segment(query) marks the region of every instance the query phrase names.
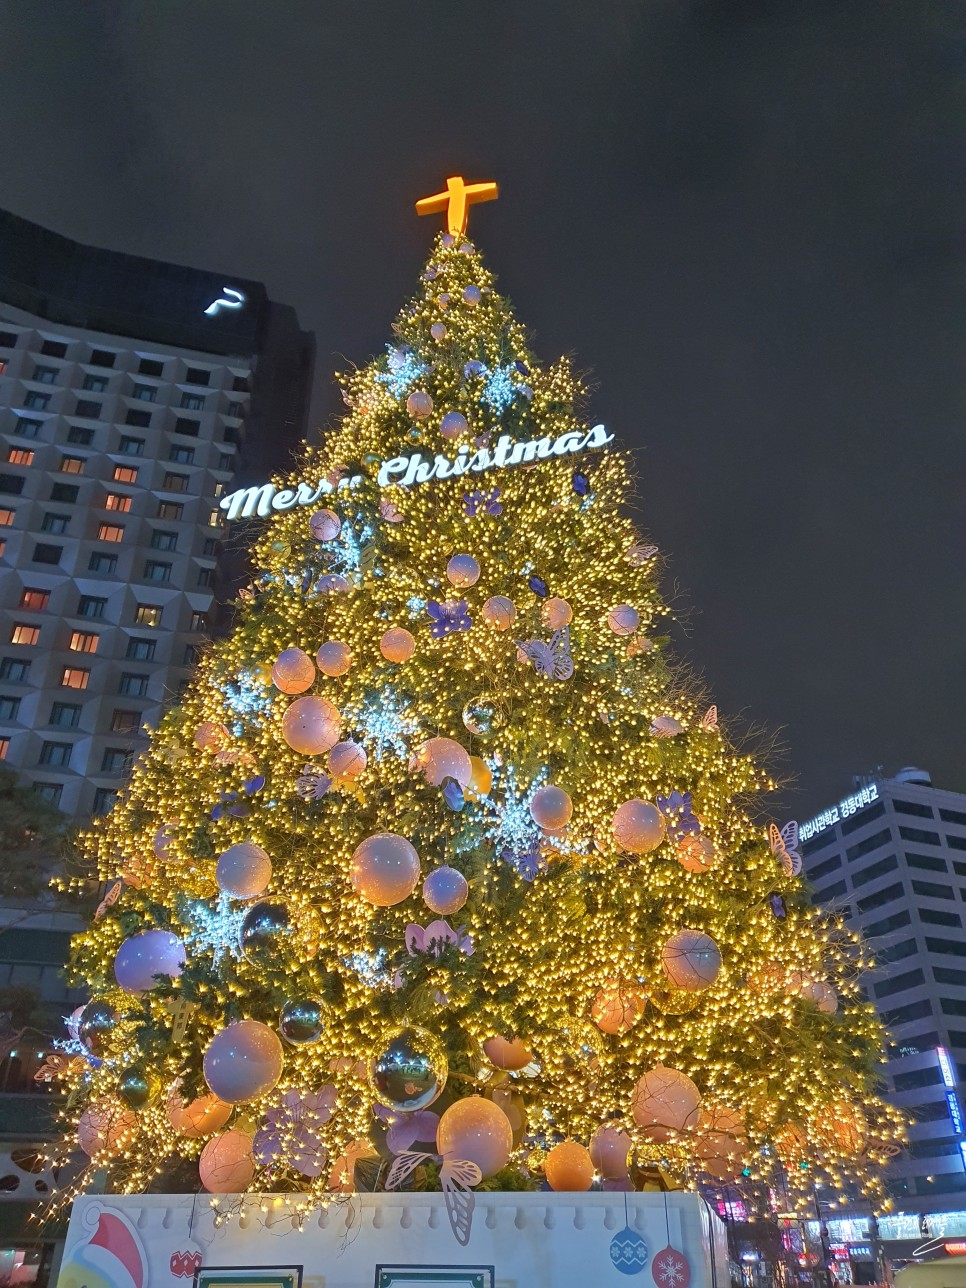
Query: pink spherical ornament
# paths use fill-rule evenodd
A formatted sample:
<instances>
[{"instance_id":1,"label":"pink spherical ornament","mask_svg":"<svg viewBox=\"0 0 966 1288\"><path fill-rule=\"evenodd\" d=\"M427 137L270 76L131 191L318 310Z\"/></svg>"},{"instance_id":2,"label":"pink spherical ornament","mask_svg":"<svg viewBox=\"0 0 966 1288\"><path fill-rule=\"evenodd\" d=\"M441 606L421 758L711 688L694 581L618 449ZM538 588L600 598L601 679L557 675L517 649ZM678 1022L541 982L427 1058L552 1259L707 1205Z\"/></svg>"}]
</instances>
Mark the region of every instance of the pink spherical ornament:
<instances>
[{"instance_id":1,"label":"pink spherical ornament","mask_svg":"<svg viewBox=\"0 0 966 1288\"><path fill-rule=\"evenodd\" d=\"M209 721L201 723L196 729L193 738L195 746L200 750L216 751L224 749L230 741L230 735L228 729L222 724L216 722Z\"/></svg>"},{"instance_id":2,"label":"pink spherical ornament","mask_svg":"<svg viewBox=\"0 0 966 1288\"><path fill-rule=\"evenodd\" d=\"M299 694L309 689L315 681L316 671L311 659L302 649L294 647L285 650L279 655L272 667L272 680L276 688L287 694Z\"/></svg>"},{"instance_id":3,"label":"pink spherical ornament","mask_svg":"<svg viewBox=\"0 0 966 1288\"><path fill-rule=\"evenodd\" d=\"M254 1177L253 1137L237 1129L233 1129L212 1138L205 1146L199 1159L199 1176L204 1187L209 1193L222 1194L236 1194L246 1191Z\"/></svg>"},{"instance_id":4,"label":"pink spherical ornament","mask_svg":"<svg viewBox=\"0 0 966 1288\"><path fill-rule=\"evenodd\" d=\"M407 662L412 655L415 647L415 640L411 633L404 628L396 627L389 630L384 634L380 642L380 651L387 660L396 663Z\"/></svg>"},{"instance_id":5,"label":"pink spherical ornament","mask_svg":"<svg viewBox=\"0 0 966 1288\"><path fill-rule=\"evenodd\" d=\"M457 869L447 866L442 866L429 874L423 882L422 891L423 900L431 911L441 916L452 915L464 906L468 895L469 887L465 877Z\"/></svg>"},{"instance_id":6,"label":"pink spherical ornament","mask_svg":"<svg viewBox=\"0 0 966 1288\"><path fill-rule=\"evenodd\" d=\"M168 1119L175 1131L188 1138L197 1139L210 1135L225 1126L233 1112L233 1106L210 1094L200 1096L186 1104L175 1090L169 1098L167 1108Z\"/></svg>"},{"instance_id":7,"label":"pink spherical ornament","mask_svg":"<svg viewBox=\"0 0 966 1288\"><path fill-rule=\"evenodd\" d=\"M294 751L304 755L317 755L328 751L339 739L341 716L336 707L326 699L318 697L303 697L295 700L286 710L282 719L282 734L285 741Z\"/></svg>"},{"instance_id":8,"label":"pink spherical ornament","mask_svg":"<svg viewBox=\"0 0 966 1288\"><path fill-rule=\"evenodd\" d=\"M501 1036L494 1036L484 1041L483 1050L486 1057L495 1068L510 1071L520 1071L533 1061L533 1053L520 1038L506 1039Z\"/></svg>"},{"instance_id":9,"label":"pink spherical ornament","mask_svg":"<svg viewBox=\"0 0 966 1288\"><path fill-rule=\"evenodd\" d=\"M137 1119L135 1114L108 1101L93 1103L80 1116L77 1129L77 1138L80 1149L91 1158L104 1149L111 1150L125 1137L130 1137L137 1129Z\"/></svg>"},{"instance_id":10,"label":"pink spherical ornament","mask_svg":"<svg viewBox=\"0 0 966 1288\"><path fill-rule=\"evenodd\" d=\"M572 801L568 793L561 788L551 785L539 787L533 794L529 807L530 815L540 828L546 831L557 831L567 826L573 811Z\"/></svg>"},{"instance_id":11,"label":"pink spherical ornament","mask_svg":"<svg viewBox=\"0 0 966 1288\"><path fill-rule=\"evenodd\" d=\"M406 838L392 833L379 833L365 839L355 850L350 861L349 875L354 890L363 898L379 907L388 907L402 902L413 893L419 878L420 862L418 853Z\"/></svg>"},{"instance_id":12,"label":"pink spherical ornament","mask_svg":"<svg viewBox=\"0 0 966 1288\"><path fill-rule=\"evenodd\" d=\"M517 611L513 601L504 596L492 596L484 603L481 614L484 623L492 628L503 631L509 629L517 618Z\"/></svg>"},{"instance_id":13,"label":"pink spherical ornament","mask_svg":"<svg viewBox=\"0 0 966 1288\"><path fill-rule=\"evenodd\" d=\"M446 325L440 322L436 322L431 325L430 332L431 336L435 341L440 342L446 337L447 331Z\"/></svg>"},{"instance_id":14,"label":"pink spherical ornament","mask_svg":"<svg viewBox=\"0 0 966 1288\"><path fill-rule=\"evenodd\" d=\"M469 785L472 775L472 765L469 754L459 743L452 739L444 737L436 737L428 740L414 756L415 767L423 772L428 782L434 786L441 786L445 778L452 778L464 788Z\"/></svg>"},{"instance_id":15,"label":"pink spherical ornament","mask_svg":"<svg viewBox=\"0 0 966 1288\"><path fill-rule=\"evenodd\" d=\"M490 1100L474 1095L457 1101L442 1113L437 1131L437 1149L442 1155L475 1163L479 1167L484 1179L493 1176L507 1164L513 1147L512 1126L504 1111Z\"/></svg>"},{"instance_id":16,"label":"pink spherical ornament","mask_svg":"<svg viewBox=\"0 0 966 1288\"><path fill-rule=\"evenodd\" d=\"M827 983L818 979L807 978L798 991L798 995L804 999L813 1003L822 1013L832 1014L838 1010L838 1000L835 990Z\"/></svg>"},{"instance_id":17,"label":"pink spherical ornament","mask_svg":"<svg viewBox=\"0 0 966 1288\"><path fill-rule=\"evenodd\" d=\"M273 1029L257 1021L245 1019L230 1024L215 1034L209 1043L203 1058L204 1076L211 1091L223 1101L232 1104L244 1103L264 1095L275 1086L282 1072L283 1052L281 1041Z\"/></svg>"},{"instance_id":18,"label":"pink spherical ornament","mask_svg":"<svg viewBox=\"0 0 966 1288\"><path fill-rule=\"evenodd\" d=\"M643 1014L647 1001L647 995L639 985L612 978L607 980L597 993L591 1007L591 1018L603 1033L614 1035L628 1031Z\"/></svg>"},{"instance_id":19,"label":"pink spherical ornament","mask_svg":"<svg viewBox=\"0 0 966 1288\"><path fill-rule=\"evenodd\" d=\"M330 509L321 509L312 514L309 520L310 532L315 539L321 542L331 542L337 538L341 530L342 522L338 514Z\"/></svg>"},{"instance_id":20,"label":"pink spherical ornament","mask_svg":"<svg viewBox=\"0 0 966 1288\"><path fill-rule=\"evenodd\" d=\"M434 404L431 395L422 391L414 391L407 398L406 407L409 415L416 419L425 419L432 414Z\"/></svg>"},{"instance_id":21,"label":"pink spherical ornament","mask_svg":"<svg viewBox=\"0 0 966 1288\"><path fill-rule=\"evenodd\" d=\"M553 1190L559 1192L581 1192L589 1190L594 1180L595 1168L589 1151L585 1146L571 1140L566 1140L554 1146L549 1152L544 1163L544 1173L547 1181Z\"/></svg>"},{"instance_id":22,"label":"pink spherical ornament","mask_svg":"<svg viewBox=\"0 0 966 1288\"><path fill-rule=\"evenodd\" d=\"M612 828L619 849L636 854L650 853L664 841L666 828L663 813L653 804L637 798L620 804L613 817Z\"/></svg>"},{"instance_id":23,"label":"pink spherical ornament","mask_svg":"<svg viewBox=\"0 0 966 1288\"><path fill-rule=\"evenodd\" d=\"M640 623L639 613L631 606L624 603L610 610L607 616L607 624L611 631L620 636L630 635L638 630Z\"/></svg>"},{"instance_id":24,"label":"pink spherical ornament","mask_svg":"<svg viewBox=\"0 0 966 1288\"><path fill-rule=\"evenodd\" d=\"M453 411L445 414L440 421L440 432L443 437L449 440L455 440L469 433L469 425L465 416L459 412Z\"/></svg>"},{"instance_id":25,"label":"pink spherical ornament","mask_svg":"<svg viewBox=\"0 0 966 1288\"><path fill-rule=\"evenodd\" d=\"M172 980L180 977L186 960L184 943L173 933L159 929L150 929L138 933L123 941L117 951L114 961L114 972L118 983L125 992L138 993L148 991L158 984L157 976L167 977Z\"/></svg>"},{"instance_id":26,"label":"pink spherical ornament","mask_svg":"<svg viewBox=\"0 0 966 1288\"><path fill-rule=\"evenodd\" d=\"M738 1111L726 1105L712 1102L703 1102L700 1109L698 1124L699 1129L704 1132L715 1132L730 1135L735 1137L744 1136L746 1131L744 1116Z\"/></svg>"},{"instance_id":27,"label":"pink spherical ornament","mask_svg":"<svg viewBox=\"0 0 966 1288\"><path fill-rule=\"evenodd\" d=\"M479 287L471 284L465 287L463 291L463 299L466 304L472 308L478 305L482 297L482 293Z\"/></svg>"},{"instance_id":28,"label":"pink spherical ornament","mask_svg":"<svg viewBox=\"0 0 966 1288\"><path fill-rule=\"evenodd\" d=\"M695 1148L695 1155L700 1168L715 1179L722 1182L735 1178L741 1169L743 1160L743 1143L730 1134L711 1132L699 1139Z\"/></svg>"},{"instance_id":29,"label":"pink spherical ornament","mask_svg":"<svg viewBox=\"0 0 966 1288\"><path fill-rule=\"evenodd\" d=\"M569 624L573 617L573 610L567 601L558 597L551 597L544 602L541 609L541 617L545 626L552 630L557 630Z\"/></svg>"},{"instance_id":30,"label":"pink spherical ornament","mask_svg":"<svg viewBox=\"0 0 966 1288\"><path fill-rule=\"evenodd\" d=\"M480 565L475 558L467 554L459 554L452 557L447 564L446 573L447 578L454 587L461 588L473 587L480 578Z\"/></svg>"},{"instance_id":31,"label":"pink spherical ornament","mask_svg":"<svg viewBox=\"0 0 966 1288\"><path fill-rule=\"evenodd\" d=\"M685 835L678 841L675 854L676 859L685 870L694 873L702 873L710 870L716 864L718 856L712 841L705 835Z\"/></svg>"},{"instance_id":32,"label":"pink spherical ornament","mask_svg":"<svg viewBox=\"0 0 966 1288\"><path fill-rule=\"evenodd\" d=\"M689 991L699 991L713 984L721 968L721 954L716 942L709 936L696 930L682 929L671 936L662 949L661 956L662 967L672 986Z\"/></svg>"},{"instance_id":33,"label":"pink spherical ornament","mask_svg":"<svg viewBox=\"0 0 966 1288\"><path fill-rule=\"evenodd\" d=\"M683 1132L693 1129L697 1125L701 1096L694 1083L682 1071L659 1065L642 1076L635 1088L632 1104L633 1117L648 1137L659 1142L667 1141L670 1131Z\"/></svg>"},{"instance_id":34,"label":"pink spherical ornament","mask_svg":"<svg viewBox=\"0 0 966 1288\"><path fill-rule=\"evenodd\" d=\"M629 1160L632 1144L630 1136L620 1127L612 1123L604 1123L595 1133L590 1145L590 1157L597 1170L605 1180L623 1180L629 1175Z\"/></svg>"},{"instance_id":35,"label":"pink spherical ornament","mask_svg":"<svg viewBox=\"0 0 966 1288\"><path fill-rule=\"evenodd\" d=\"M321 645L316 654L316 663L320 671L328 677L337 677L346 674L352 665L353 657L347 646L339 641L330 641Z\"/></svg>"},{"instance_id":36,"label":"pink spherical ornament","mask_svg":"<svg viewBox=\"0 0 966 1288\"><path fill-rule=\"evenodd\" d=\"M338 743L330 750L328 760L329 770L334 777L353 780L359 777L365 770L367 766L367 755L364 747L353 741L348 740Z\"/></svg>"},{"instance_id":37,"label":"pink spherical ornament","mask_svg":"<svg viewBox=\"0 0 966 1288\"><path fill-rule=\"evenodd\" d=\"M228 848L218 859L215 872L216 881L221 891L237 899L251 899L263 894L267 889L272 877L272 862L266 851L253 842L240 842Z\"/></svg>"}]
</instances>

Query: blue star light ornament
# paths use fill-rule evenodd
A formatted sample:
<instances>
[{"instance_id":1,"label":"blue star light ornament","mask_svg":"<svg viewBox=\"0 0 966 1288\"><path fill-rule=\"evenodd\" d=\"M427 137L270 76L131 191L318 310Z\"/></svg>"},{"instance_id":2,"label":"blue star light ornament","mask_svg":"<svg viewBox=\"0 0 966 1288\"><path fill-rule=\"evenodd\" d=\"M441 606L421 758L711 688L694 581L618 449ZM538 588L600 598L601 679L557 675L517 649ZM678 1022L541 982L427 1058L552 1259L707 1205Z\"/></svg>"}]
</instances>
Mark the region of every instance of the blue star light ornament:
<instances>
[{"instance_id":1,"label":"blue star light ornament","mask_svg":"<svg viewBox=\"0 0 966 1288\"><path fill-rule=\"evenodd\" d=\"M630 1276L640 1273L647 1264L649 1254L645 1240L627 1225L625 1228L614 1236L610 1245L610 1256L613 1264L619 1273Z\"/></svg>"}]
</instances>

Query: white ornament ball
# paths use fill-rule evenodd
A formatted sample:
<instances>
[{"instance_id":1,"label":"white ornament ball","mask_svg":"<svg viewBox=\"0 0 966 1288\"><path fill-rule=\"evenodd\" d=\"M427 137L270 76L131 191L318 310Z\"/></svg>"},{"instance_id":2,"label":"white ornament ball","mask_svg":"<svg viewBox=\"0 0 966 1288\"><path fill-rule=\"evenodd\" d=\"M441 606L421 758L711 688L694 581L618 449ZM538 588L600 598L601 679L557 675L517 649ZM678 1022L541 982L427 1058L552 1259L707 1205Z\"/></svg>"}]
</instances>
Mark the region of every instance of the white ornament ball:
<instances>
[{"instance_id":1,"label":"white ornament ball","mask_svg":"<svg viewBox=\"0 0 966 1288\"><path fill-rule=\"evenodd\" d=\"M467 588L476 584L480 576L480 565L475 558L467 554L459 554L452 557L447 564L446 575L451 584L458 588Z\"/></svg>"},{"instance_id":2,"label":"white ornament ball","mask_svg":"<svg viewBox=\"0 0 966 1288\"><path fill-rule=\"evenodd\" d=\"M446 325L440 322L436 322L431 325L430 332L431 336L435 341L440 342L445 339L447 332Z\"/></svg>"},{"instance_id":3,"label":"white ornament ball","mask_svg":"<svg viewBox=\"0 0 966 1288\"><path fill-rule=\"evenodd\" d=\"M640 617L636 609L626 604L622 604L610 610L607 616L607 624L611 631L620 636L630 635L639 629Z\"/></svg>"},{"instance_id":4,"label":"white ornament ball","mask_svg":"<svg viewBox=\"0 0 966 1288\"><path fill-rule=\"evenodd\" d=\"M203 1070L206 1081L213 1094L223 1101L232 1104L245 1103L268 1093L278 1082L283 1068L283 1049L280 1039L273 1029L258 1021L244 1019L230 1024L215 1034L209 1043L203 1058Z\"/></svg>"},{"instance_id":5,"label":"white ornament ball","mask_svg":"<svg viewBox=\"0 0 966 1288\"><path fill-rule=\"evenodd\" d=\"M356 779L363 773L367 766L367 754L363 746L351 740L347 740L338 743L330 750L328 760L329 769L334 777L345 779Z\"/></svg>"},{"instance_id":6,"label":"white ornament ball","mask_svg":"<svg viewBox=\"0 0 966 1288\"><path fill-rule=\"evenodd\" d=\"M452 411L445 414L440 421L440 432L445 439L454 440L469 433L469 425L467 419L461 412Z\"/></svg>"},{"instance_id":7,"label":"white ornament ball","mask_svg":"<svg viewBox=\"0 0 966 1288\"><path fill-rule=\"evenodd\" d=\"M517 618L517 610L512 600L504 596L498 596L488 598L482 607L482 618L485 624L495 629L503 631L509 629Z\"/></svg>"},{"instance_id":8,"label":"white ornament ball","mask_svg":"<svg viewBox=\"0 0 966 1288\"><path fill-rule=\"evenodd\" d=\"M174 980L181 976L186 958L184 943L173 933L160 929L149 929L136 934L123 941L117 951L114 960L114 972L118 983L125 992L137 994L151 990L158 985L157 975Z\"/></svg>"},{"instance_id":9,"label":"white ornament ball","mask_svg":"<svg viewBox=\"0 0 966 1288\"><path fill-rule=\"evenodd\" d=\"M541 615L544 625L553 630L557 630L569 624L573 617L573 610L567 601L558 597L551 597L544 602L541 609Z\"/></svg>"},{"instance_id":10,"label":"white ornament ball","mask_svg":"<svg viewBox=\"0 0 966 1288\"><path fill-rule=\"evenodd\" d=\"M320 646L316 655L316 664L321 672L327 676L332 677L341 676L348 672L352 664L353 656L347 646L340 641L328 641Z\"/></svg>"},{"instance_id":11,"label":"white ornament ball","mask_svg":"<svg viewBox=\"0 0 966 1288\"><path fill-rule=\"evenodd\" d=\"M560 788L550 784L536 789L530 802L529 811L534 821L545 831L556 831L566 827L572 815L573 809L572 801L568 793Z\"/></svg>"},{"instance_id":12,"label":"white ornament ball","mask_svg":"<svg viewBox=\"0 0 966 1288\"><path fill-rule=\"evenodd\" d=\"M428 740L420 749L414 758L416 767L422 771L431 786L441 786L445 778L453 778L463 789L469 786L472 776L472 763L468 752L455 740L444 737L436 737Z\"/></svg>"},{"instance_id":13,"label":"white ornament ball","mask_svg":"<svg viewBox=\"0 0 966 1288\"><path fill-rule=\"evenodd\" d=\"M434 404L431 395L422 391L414 391L408 396L406 405L408 413L415 419L425 419L432 414Z\"/></svg>"},{"instance_id":14,"label":"white ornament ball","mask_svg":"<svg viewBox=\"0 0 966 1288\"><path fill-rule=\"evenodd\" d=\"M642 1076L635 1088L632 1104L633 1117L647 1136L657 1141L666 1141L670 1131L681 1132L693 1129L697 1125L701 1098L700 1092L691 1079L677 1069L659 1065Z\"/></svg>"},{"instance_id":15,"label":"white ornament ball","mask_svg":"<svg viewBox=\"0 0 966 1288\"><path fill-rule=\"evenodd\" d=\"M674 987L692 991L699 991L713 984L721 968L721 953L715 941L705 933L689 929L683 929L674 933L665 944L661 953L661 963L667 978Z\"/></svg>"},{"instance_id":16,"label":"white ornament ball","mask_svg":"<svg viewBox=\"0 0 966 1288\"><path fill-rule=\"evenodd\" d=\"M326 699L318 697L297 698L287 709L282 719L282 732L285 742L295 751L304 755L317 755L328 751L339 739L341 716L336 707Z\"/></svg>"},{"instance_id":17,"label":"white ornament ball","mask_svg":"<svg viewBox=\"0 0 966 1288\"><path fill-rule=\"evenodd\" d=\"M413 653L415 646L415 640L412 634L404 628L396 627L387 631L383 636L380 642L380 651L387 660L396 663L401 663L409 660Z\"/></svg>"},{"instance_id":18,"label":"white ornament ball","mask_svg":"<svg viewBox=\"0 0 966 1288\"><path fill-rule=\"evenodd\" d=\"M379 907L388 907L402 902L413 893L419 878L420 862L418 853L406 838L393 833L378 833L363 840L351 856L349 875L353 888L361 897Z\"/></svg>"},{"instance_id":19,"label":"white ornament ball","mask_svg":"<svg viewBox=\"0 0 966 1288\"><path fill-rule=\"evenodd\" d=\"M210 1194L235 1194L245 1192L254 1178L253 1136L236 1129L232 1129L214 1137L206 1144L199 1159L199 1176L204 1187Z\"/></svg>"},{"instance_id":20,"label":"white ornament ball","mask_svg":"<svg viewBox=\"0 0 966 1288\"><path fill-rule=\"evenodd\" d=\"M474 1095L457 1100L442 1114L437 1131L437 1149L442 1155L473 1162L479 1167L484 1179L493 1176L508 1163L513 1146L512 1126L504 1111L490 1100Z\"/></svg>"},{"instance_id":21,"label":"white ornament ball","mask_svg":"<svg viewBox=\"0 0 966 1288\"><path fill-rule=\"evenodd\" d=\"M479 287L471 284L464 288L463 293L463 299L465 303L471 307L476 307L479 303L482 297L482 293Z\"/></svg>"},{"instance_id":22,"label":"white ornament ball","mask_svg":"<svg viewBox=\"0 0 966 1288\"><path fill-rule=\"evenodd\" d=\"M215 872L216 880L220 890L237 899L251 899L263 894L267 889L272 877L272 862L266 851L253 842L240 842L228 848L218 859Z\"/></svg>"},{"instance_id":23,"label":"white ornament ball","mask_svg":"<svg viewBox=\"0 0 966 1288\"><path fill-rule=\"evenodd\" d=\"M272 667L272 680L276 688L287 694L296 694L303 693L311 687L316 677L315 668L309 655L300 648L293 647L285 650L279 655Z\"/></svg>"},{"instance_id":24,"label":"white ornament ball","mask_svg":"<svg viewBox=\"0 0 966 1288\"><path fill-rule=\"evenodd\" d=\"M422 897L428 908L439 916L452 915L464 906L468 895L469 887L465 877L456 869L449 866L442 866L429 873L422 885Z\"/></svg>"},{"instance_id":25,"label":"white ornament ball","mask_svg":"<svg viewBox=\"0 0 966 1288\"><path fill-rule=\"evenodd\" d=\"M342 522L338 514L330 509L321 509L313 514L309 520L310 532L315 539L321 542L330 542L336 539L341 530Z\"/></svg>"},{"instance_id":26,"label":"white ornament ball","mask_svg":"<svg viewBox=\"0 0 966 1288\"><path fill-rule=\"evenodd\" d=\"M636 854L650 853L664 841L666 828L664 816L655 804L639 799L634 799L620 804L613 817L612 826L615 839L621 850Z\"/></svg>"}]
</instances>

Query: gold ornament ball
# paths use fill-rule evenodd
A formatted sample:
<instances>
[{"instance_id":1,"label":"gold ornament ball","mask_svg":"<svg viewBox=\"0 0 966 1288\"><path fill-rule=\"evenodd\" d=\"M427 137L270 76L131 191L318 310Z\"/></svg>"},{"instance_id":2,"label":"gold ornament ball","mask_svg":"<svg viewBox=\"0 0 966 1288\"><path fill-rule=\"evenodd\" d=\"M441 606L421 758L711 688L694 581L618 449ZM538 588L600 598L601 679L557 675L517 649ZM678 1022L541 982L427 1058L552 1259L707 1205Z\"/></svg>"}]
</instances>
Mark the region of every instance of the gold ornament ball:
<instances>
[{"instance_id":1,"label":"gold ornament ball","mask_svg":"<svg viewBox=\"0 0 966 1288\"><path fill-rule=\"evenodd\" d=\"M233 1129L212 1138L205 1146L199 1158L199 1176L204 1187L209 1193L222 1194L234 1194L246 1191L254 1178L253 1137L239 1130Z\"/></svg>"},{"instance_id":2,"label":"gold ornament ball","mask_svg":"<svg viewBox=\"0 0 966 1288\"><path fill-rule=\"evenodd\" d=\"M130 1109L139 1110L148 1106L157 1096L160 1086L157 1076L148 1072L143 1065L138 1064L123 1070L119 1076L117 1087L118 1098Z\"/></svg>"},{"instance_id":3,"label":"gold ornament ball","mask_svg":"<svg viewBox=\"0 0 966 1288\"><path fill-rule=\"evenodd\" d=\"M478 756L471 754L471 774L469 783L466 789L466 794L474 799L480 799L487 796L492 788L492 772L484 759Z\"/></svg>"},{"instance_id":4,"label":"gold ornament ball","mask_svg":"<svg viewBox=\"0 0 966 1288\"><path fill-rule=\"evenodd\" d=\"M199 1096L186 1104L175 1087L170 1094L167 1107L168 1120L175 1131L188 1138L200 1138L210 1135L224 1127L233 1113L234 1107L212 1094Z\"/></svg>"},{"instance_id":5,"label":"gold ornament ball","mask_svg":"<svg viewBox=\"0 0 966 1288\"><path fill-rule=\"evenodd\" d=\"M412 655L415 647L415 640L411 633L404 628L396 627L385 632L380 642L380 652L388 661L399 664L408 661Z\"/></svg>"},{"instance_id":6,"label":"gold ornament ball","mask_svg":"<svg viewBox=\"0 0 966 1288\"><path fill-rule=\"evenodd\" d=\"M554 1146L547 1155L544 1165L544 1174L552 1189L559 1192L583 1192L589 1190L594 1180L595 1168L589 1151L583 1144L570 1140L566 1140Z\"/></svg>"},{"instance_id":7,"label":"gold ornament ball","mask_svg":"<svg viewBox=\"0 0 966 1288\"><path fill-rule=\"evenodd\" d=\"M694 873L701 873L709 871L716 863L718 857L713 843L708 837L700 835L687 835L678 840L675 856L677 860L686 871Z\"/></svg>"}]
</instances>

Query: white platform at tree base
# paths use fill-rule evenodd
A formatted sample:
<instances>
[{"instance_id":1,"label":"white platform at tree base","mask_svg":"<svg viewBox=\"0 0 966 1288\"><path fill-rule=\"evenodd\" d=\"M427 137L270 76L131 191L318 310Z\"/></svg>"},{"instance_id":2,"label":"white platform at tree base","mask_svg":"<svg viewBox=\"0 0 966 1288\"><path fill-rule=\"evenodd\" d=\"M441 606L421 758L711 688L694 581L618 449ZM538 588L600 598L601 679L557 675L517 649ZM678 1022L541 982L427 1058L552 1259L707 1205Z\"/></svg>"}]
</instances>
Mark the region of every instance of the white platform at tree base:
<instances>
[{"instance_id":1,"label":"white platform at tree base","mask_svg":"<svg viewBox=\"0 0 966 1288\"><path fill-rule=\"evenodd\" d=\"M360 1194L308 1215L302 1233L293 1227L293 1205L288 1195L249 1199L231 1222L216 1228L209 1195L96 1196L78 1199L74 1206L57 1288L182 1288L197 1283L242 1284L247 1276L206 1276L214 1267L262 1271L246 1279L261 1288L300 1282L271 1274L273 1269L300 1267L303 1288L496 1288L620 1288L620 1284L686 1288L679 1260L654 1257L669 1246L686 1257L690 1288L729 1288L727 1246L723 1225L696 1193L478 1193L469 1244L461 1248L452 1234L441 1193Z\"/></svg>"}]
</instances>

